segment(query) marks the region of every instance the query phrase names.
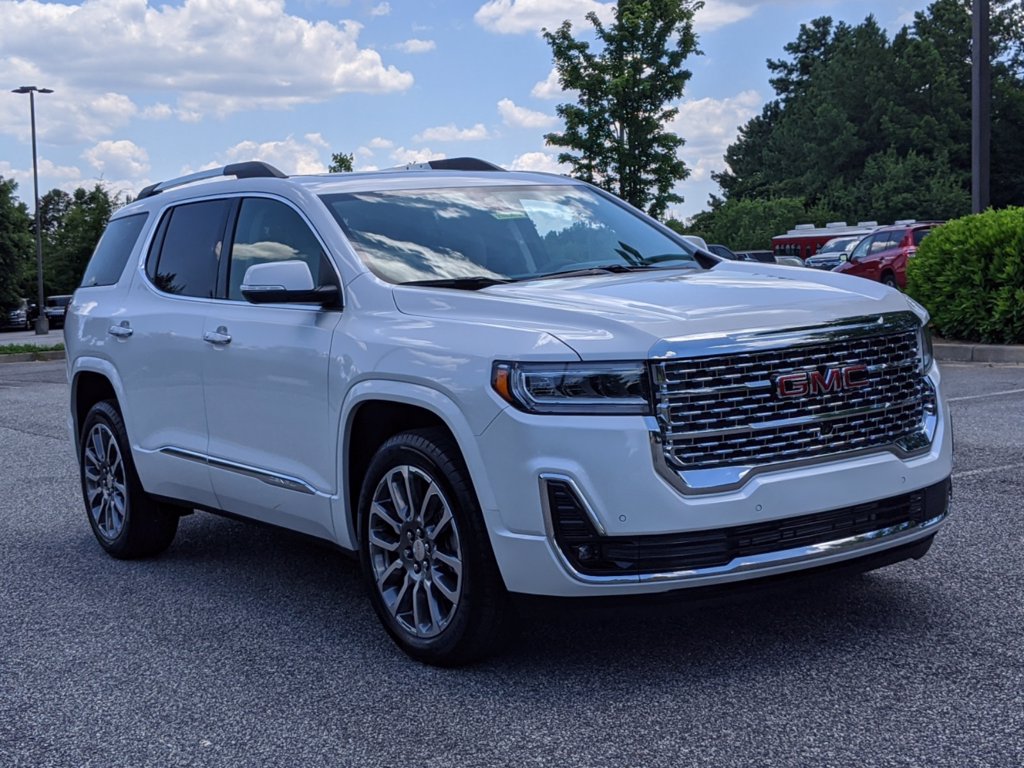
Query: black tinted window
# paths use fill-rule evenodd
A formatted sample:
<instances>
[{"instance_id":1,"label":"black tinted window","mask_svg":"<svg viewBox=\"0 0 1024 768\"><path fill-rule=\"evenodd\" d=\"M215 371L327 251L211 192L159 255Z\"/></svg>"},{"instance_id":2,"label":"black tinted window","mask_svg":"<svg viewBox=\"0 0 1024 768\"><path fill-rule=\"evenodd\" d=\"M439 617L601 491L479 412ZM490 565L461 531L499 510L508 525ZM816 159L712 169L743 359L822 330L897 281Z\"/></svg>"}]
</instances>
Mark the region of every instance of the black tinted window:
<instances>
[{"instance_id":1,"label":"black tinted window","mask_svg":"<svg viewBox=\"0 0 1024 768\"><path fill-rule=\"evenodd\" d=\"M240 289L248 267L273 261L300 260L305 262L309 268L315 285L321 285L321 265L327 275L324 256L318 240L300 215L288 205L274 200L263 198L249 198L242 201L232 245L228 282L228 299L243 300Z\"/></svg>"},{"instance_id":2,"label":"black tinted window","mask_svg":"<svg viewBox=\"0 0 1024 768\"><path fill-rule=\"evenodd\" d=\"M156 287L164 292L206 298L215 296L219 260L222 248L226 221L232 200L213 200L177 206L168 213L169 218L156 258L151 254L147 272Z\"/></svg>"},{"instance_id":3,"label":"black tinted window","mask_svg":"<svg viewBox=\"0 0 1024 768\"><path fill-rule=\"evenodd\" d=\"M108 225L95 249L86 269L81 283L82 287L112 285L118 282L148 215L143 213L112 220Z\"/></svg>"},{"instance_id":4,"label":"black tinted window","mask_svg":"<svg viewBox=\"0 0 1024 768\"><path fill-rule=\"evenodd\" d=\"M920 245L923 240L926 236L930 234L931 229L918 229L913 232L913 242L915 246Z\"/></svg>"}]
</instances>

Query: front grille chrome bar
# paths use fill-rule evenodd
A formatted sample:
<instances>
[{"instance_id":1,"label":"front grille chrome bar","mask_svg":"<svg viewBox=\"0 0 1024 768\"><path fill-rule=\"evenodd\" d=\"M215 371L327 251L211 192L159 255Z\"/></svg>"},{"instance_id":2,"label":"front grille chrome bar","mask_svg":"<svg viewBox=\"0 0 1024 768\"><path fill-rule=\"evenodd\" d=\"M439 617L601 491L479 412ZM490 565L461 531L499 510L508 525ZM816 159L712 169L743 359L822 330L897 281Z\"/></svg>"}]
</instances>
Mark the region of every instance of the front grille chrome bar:
<instances>
[{"instance_id":1,"label":"front grille chrome bar","mask_svg":"<svg viewBox=\"0 0 1024 768\"><path fill-rule=\"evenodd\" d=\"M720 336L711 344L707 338L693 339L693 355L677 339L671 353L651 362L656 419L652 419L652 441L661 471L684 479L673 484L697 493L717 492L736 485L755 470L835 459L839 456L888 450L902 456L926 451L935 432L935 393L922 366L918 317L906 312L806 329L750 332L733 336L731 348ZM803 395L783 397L777 379L794 374L819 375L852 365L865 374L867 382L857 387L829 386Z\"/></svg>"}]
</instances>

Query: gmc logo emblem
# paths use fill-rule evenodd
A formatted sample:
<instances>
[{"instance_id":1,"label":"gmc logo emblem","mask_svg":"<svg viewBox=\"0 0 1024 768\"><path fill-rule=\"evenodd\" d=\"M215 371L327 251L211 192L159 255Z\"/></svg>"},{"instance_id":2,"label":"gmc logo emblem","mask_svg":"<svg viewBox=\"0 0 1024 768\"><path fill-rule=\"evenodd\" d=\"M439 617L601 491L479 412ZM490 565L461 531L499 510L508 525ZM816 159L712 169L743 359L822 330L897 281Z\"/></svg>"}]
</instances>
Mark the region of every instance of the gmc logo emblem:
<instances>
[{"instance_id":1,"label":"gmc logo emblem","mask_svg":"<svg viewBox=\"0 0 1024 768\"><path fill-rule=\"evenodd\" d=\"M863 365L853 365L841 367L826 368L822 370L808 371L782 375L775 378L775 386L778 397L785 399L804 397L811 395L842 391L866 387L869 383L867 366Z\"/></svg>"}]
</instances>

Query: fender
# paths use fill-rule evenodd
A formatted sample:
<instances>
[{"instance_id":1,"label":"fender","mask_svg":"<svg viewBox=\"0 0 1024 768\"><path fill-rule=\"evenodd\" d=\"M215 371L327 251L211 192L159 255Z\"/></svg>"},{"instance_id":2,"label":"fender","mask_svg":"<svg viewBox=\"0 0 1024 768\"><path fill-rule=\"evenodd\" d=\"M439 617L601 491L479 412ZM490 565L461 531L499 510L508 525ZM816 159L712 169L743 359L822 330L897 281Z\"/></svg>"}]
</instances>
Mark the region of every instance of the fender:
<instances>
[{"instance_id":1,"label":"fender","mask_svg":"<svg viewBox=\"0 0 1024 768\"><path fill-rule=\"evenodd\" d=\"M453 434L465 461L480 506L490 530L503 527L496 512L497 504L492 492L486 468L477 448L476 437L465 416L452 399L441 392L425 385L386 379L362 380L350 388L342 404L339 423L338 444L341 448L338 457L338 495L332 502L332 513L338 545L348 549L357 549L358 545L354 527L354 510L349 510L350 480L344 471L349 449L349 439L353 413L360 402L385 400L419 407L436 415Z\"/></svg>"},{"instance_id":2,"label":"fender","mask_svg":"<svg viewBox=\"0 0 1024 768\"><path fill-rule=\"evenodd\" d=\"M120 377L114 365L107 359L89 355L80 355L69 363L68 375L71 392L68 414L68 426L73 445L77 446L78 434L80 429L74 404L77 402L77 388L80 374L85 372L103 375L110 383L115 392L129 437L132 433L130 426L130 413L131 409L127 407L127 395ZM136 449L136 445L132 445L133 453Z\"/></svg>"}]
</instances>

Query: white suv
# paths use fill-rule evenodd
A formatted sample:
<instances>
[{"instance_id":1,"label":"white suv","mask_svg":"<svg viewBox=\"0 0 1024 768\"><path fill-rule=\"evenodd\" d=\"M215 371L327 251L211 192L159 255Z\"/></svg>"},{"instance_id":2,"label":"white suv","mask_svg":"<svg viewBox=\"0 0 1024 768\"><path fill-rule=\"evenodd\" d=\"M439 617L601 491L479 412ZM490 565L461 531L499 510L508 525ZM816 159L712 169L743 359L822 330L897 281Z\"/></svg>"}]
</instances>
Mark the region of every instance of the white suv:
<instances>
[{"instance_id":1,"label":"white suv","mask_svg":"<svg viewBox=\"0 0 1024 768\"><path fill-rule=\"evenodd\" d=\"M510 593L561 596L634 595L715 585L839 565L867 568L925 554L947 513L952 435L920 306L882 285L841 275L716 259L610 195L586 184L553 175L507 172L477 160L459 159L376 173L288 177L264 163L244 163L154 185L113 216L66 315L71 432L78 452L87 516L100 545L115 558L152 556L169 546L181 515L196 509L242 516L317 536L359 555L372 602L389 634L413 658L450 666L481 657L506 633Z\"/></svg>"}]
</instances>

